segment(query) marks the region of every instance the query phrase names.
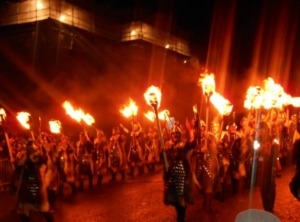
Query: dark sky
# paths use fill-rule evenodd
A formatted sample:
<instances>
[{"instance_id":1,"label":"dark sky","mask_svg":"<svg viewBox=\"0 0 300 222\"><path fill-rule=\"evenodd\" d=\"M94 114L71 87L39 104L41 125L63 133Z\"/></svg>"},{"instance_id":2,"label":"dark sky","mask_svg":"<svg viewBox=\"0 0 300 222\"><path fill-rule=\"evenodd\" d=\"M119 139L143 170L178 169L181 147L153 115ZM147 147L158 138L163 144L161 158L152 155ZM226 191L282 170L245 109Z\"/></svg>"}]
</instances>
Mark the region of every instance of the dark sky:
<instances>
[{"instance_id":1,"label":"dark sky","mask_svg":"<svg viewBox=\"0 0 300 222\"><path fill-rule=\"evenodd\" d=\"M76 39L72 50L61 47L61 54L57 53L58 49L47 42L47 38L52 36L48 32L40 31L40 44L36 49L34 44L29 43L31 37L25 35L37 27L32 24L21 31L15 28L15 35L8 38L15 43L0 42L0 70L2 77L0 98L1 104L11 104L11 100L15 101L16 107L29 107L35 103L34 110L45 109L52 114L60 113L61 98L69 98L77 102L78 107L83 107L92 114L99 115L98 121L100 125L106 120L106 116L114 112L113 116L115 123L120 115L117 110L132 97L140 104L144 104L143 93L148 85L153 83L148 79L156 73L165 72L163 87L165 89L164 105L184 118L185 112L190 115L191 105L200 98L195 95L196 82L200 73L204 68L215 74L216 84L216 90L230 100L238 110L242 109L246 90L251 85L262 85L264 78L271 77L282 85L286 91L294 96L299 96L300 70L300 45L299 0L293 0L282 1L276 0L123 0L88 0L84 1L72 0L79 5L93 10L97 15L108 17L121 23L126 23L132 21L143 21L189 41L191 49L192 56L198 58L200 64L194 69L185 69L165 65L163 57L153 49L147 65L143 67L139 64L127 65L134 53L128 55L101 44L97 49L95 39L80 37ZM83 48L85 57L75 50L77 45ZM52 62L45 70L41 68L42 64ZM32 65L37 66L36 73L32 73ZM24 42L28 43L28 48L24 47ZM145 110L147 106L139 105ZM8 73L3 70L14 70Z\"/></svg>"}]
</instances>

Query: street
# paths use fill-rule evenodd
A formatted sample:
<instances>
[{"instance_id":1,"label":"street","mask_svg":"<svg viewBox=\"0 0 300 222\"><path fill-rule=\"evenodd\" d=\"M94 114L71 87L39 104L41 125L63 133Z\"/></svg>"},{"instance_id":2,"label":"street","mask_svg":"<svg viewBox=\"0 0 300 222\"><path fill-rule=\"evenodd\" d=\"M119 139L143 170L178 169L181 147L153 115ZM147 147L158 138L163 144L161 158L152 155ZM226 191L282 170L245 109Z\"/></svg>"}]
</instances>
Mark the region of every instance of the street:
<instances>
[{"instance_id":1,"label":"street","mask_svg":"<svg viewBox=\"0 0 300 222\"><path fill-rule=\"evenodd\" d=\"M83 192L79 193L74 197L70 197L68 186L65 187L65 193L64 197L58 199L56 209L54 213L55 222L125 222L137 221L158 222L171 222L176 221L176 214L173 207L164 205L162 199L163 190L162 175L161 169L153 174L145 175L141 177L128 178L124 183L120 181L113 183L108 182L108 175L101 187L96 187L92 190L87 189ZM198 191L195 195L195 204L188 207L187 211L186 222L218 222L225 221L234 222L237 214L242 211L251 208L262 209L262 206L258 189L256 186L252 193L252 201L250 201L250 192L248 190L226 199L222 204L216 200L213 203L214 213L210 214L205 213L202 209L202 198ZM276 189L277 193L275 204L274 213L283 222L296 222L300 221L300 203L289 193L288 184L294 172L294 167L292 166L283 170L282 176L276 180L277 185ZM18 222L19 220L16 214L11 212L14 206L14 198L9 192L0 193L0 204L1 210L0 217L0 221ZM43 221L43 217L36 213L31 214L31 221ZM249 203L253 204L249 208Z\"/></svg>"}]
</instances>

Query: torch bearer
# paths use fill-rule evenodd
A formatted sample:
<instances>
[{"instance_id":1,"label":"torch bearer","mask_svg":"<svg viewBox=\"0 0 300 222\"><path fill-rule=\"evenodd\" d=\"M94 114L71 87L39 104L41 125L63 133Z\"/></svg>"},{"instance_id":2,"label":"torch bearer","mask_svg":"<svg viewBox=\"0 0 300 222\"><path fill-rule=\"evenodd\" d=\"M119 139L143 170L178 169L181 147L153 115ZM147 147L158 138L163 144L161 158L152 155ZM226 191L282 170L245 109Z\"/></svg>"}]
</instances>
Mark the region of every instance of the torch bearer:
<instances>
[{"instance_id":1,"label":"torch bearer","mask_svg":"<svg viewBox=\"0 0 300 222\"><path fill-rule=\"evenodd\" d=\"M152 106L153 110L154 109L156 120L158 130L160 139L161 147L162 152L166 171L168 171L168 162L165 149L164 144L161 127L158 114L158 109L160 105L161 97L161 92L158 87L152 86L148 88L144 95L146 101L148 105Z\"/></svg>"},{"instance_id":2,"label":"torch bearer","mask_svg":"<svg viewBox=\"0 0 300 222\"><path fill-rule=\"evenodd\" d=\"M209 104L210 98L213 94L215 91L215 87L214 74L210 73L212 74L201 74L200 80L199 80L201 83L203 92L206 98L206 122L205 120L206 126L206 130L205 134L208 135L209 114ZM207 139L205 139L205 148L207 148Z\"/></svg>"},{"instance_id":3,"label":"torch bearer","mask_svg":"<svg viewBox=\"0 0 300 222\"><path fill-rule=\"evenodd\" d=\"M14 166L13 162L14 160L13 156L12 151L11 143L10 143L8 135L5 129L5 121L4 123L6 116L6 114L4 109L2 108L0 108L0 122L2 126L5 137L5 138L7 145L8 149L11 162L12 166L13 171L14 170Z\"/></svg>"}]
</instances>

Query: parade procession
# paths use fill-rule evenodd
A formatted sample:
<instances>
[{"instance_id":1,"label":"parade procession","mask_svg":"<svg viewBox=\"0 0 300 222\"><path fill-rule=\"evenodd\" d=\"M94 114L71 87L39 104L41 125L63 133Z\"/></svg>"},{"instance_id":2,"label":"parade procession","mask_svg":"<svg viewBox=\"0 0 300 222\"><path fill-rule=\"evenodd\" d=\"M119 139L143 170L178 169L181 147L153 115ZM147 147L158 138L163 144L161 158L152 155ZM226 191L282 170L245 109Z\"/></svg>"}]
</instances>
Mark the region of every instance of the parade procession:
<instances>
[{"instance_id":1,"label":"parade procession","mask_svg":"<svg viewBox=\"0 0 300 222\"><path fill-rule=\"evenodd\" d=\"M1 124L0 171L0 181L1 189L10 191L16 196L16 206L14 210L18 213L22 221L29 221L30 211L37 211L49 222L53 221L57 197L64 195L64 186L71 188L71 195L101 186L105 177L109 177L108 183L121 182L133 177L146 176L154 172L161 171L164 185L163 203L174 207L177 214L177 221L185 221L187 205L194 203L194 192L201 193L203 201L203 210L208 213L213 213L214 201L225 202L227 198L246 190L250 191L253 187L259 187L264 211L273 212L276 194L276 178L281 177L282 169L294 163L294 146L299 139L299 117L300 97L293 97L287 94L282 87L271 78L267 78L258 86L250 86L245 94L244 109L237 119L235 105L218 93L214 73L200 74L198 82L199 88L199 99L191 109L192 115L186 114L184 123L179 121L182 117L173 116L170 110L161 108L166 106L163 102L163 94L160 88L152 85L144 92L145 104L150 110L143 114L138 113L139 107L133 99L129 97L129 103L120 108L120 115L124 118L124 122L112 127L109 133L93 126L96 121L93 116L65 100L61 105L70 119L82 129L76 133L77 137L70 137L59 119L48 120L49 128L38 127L39 131L34 131L32 118L37 118L24 111L16 112L14 117L23 129L19 135L17 131L11 131L5 108L0 108ZM148 124L142 125L138 120L139 115L147 119ZM39 122L44 121L43 117L37 117Z\"/></svg>"}]
</instances>

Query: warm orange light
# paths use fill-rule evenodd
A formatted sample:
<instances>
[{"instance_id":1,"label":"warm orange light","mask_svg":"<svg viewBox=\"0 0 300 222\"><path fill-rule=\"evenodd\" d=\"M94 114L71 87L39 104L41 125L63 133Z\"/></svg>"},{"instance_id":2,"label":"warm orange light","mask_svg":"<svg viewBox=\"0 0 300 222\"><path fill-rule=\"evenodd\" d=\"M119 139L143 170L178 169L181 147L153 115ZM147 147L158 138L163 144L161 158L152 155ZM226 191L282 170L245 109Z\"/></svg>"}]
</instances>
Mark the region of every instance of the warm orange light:
<instances>
[{"instance_id":1,"label":"warm orange light","mask_svg":"<svg viewBox=\"0 0 300 222\"><path fill-rule=\"evenodd\" d=\"M30 125L29 122L30 118L30 114L27 112L19 112L16 117L22 126L27 129L30 129Z\"/></svg>"},{"instance_id":2,"label":"warm orange light","mask_svg":"<svg viewBox=\"0 0 300 222\"><path fill-rule=\"evenodd\" d=\"M127 118L131 117L135 117L136 116L138 111L138 107L134 101L130 98L129 99L129 103L126 107L125 105L124 108L119 110L123 115L124 116Z\"/></svg>"},{"instance_id":3,"label":"warm orange light","mask_svg":"<svg viewBox=\"0 0 300 222\"><path fill-rule=\"evenodd\" d=\"M158 117L160 120L164 120L169 121L169 117L170 113L168 110L164 110L158 113ZM145 117L152 122L154 122L156 117L154 112L150 111L149 111L143 115L145 116Z\"/></svg>"},{"instance_id":4,"label":"warm orange light","mask_svg":"<svg viewBox=\"0 0 300 222\"><path fill-rule=\"evenodd\" d=\"M95 123L95 119L89 113L85 113L81 110L83 109L74 109L74 108L69 101L65 101L63 104L64 109L65 107L66 112L70 117L74 119L78 122L84 121L87 125L93 125L91 124Z\"/></svg>"},{"instance_id":5,"label":"warm orange light","mask_svg":"<svg viewBox=\"0 0 300 222\"><path fill-rule=\"evenodd\" d=\"M6 113L4 109L2 108L0 108L0 115L1 119L0 117L0 124L4 119L5 121L6 115Z\"/></svg>"},{"instance_id":6,"label":"warm orange light","mask_svg":"<svg viewBox=\"0 0 300 222\"><path fill-rule=\"evenodd\" d=\"M214 92L210 98L210 100L214 106L218 111L221 115L226 115L226 116L230 114L233 108L233 105L228 101L230 100L225 99L223 96L216 92Z\"/></svg>"},{"instance_id":7,"label":"warm orange light","mask_svg":"<svg viewBox=\"0 0 300 222\"><path fill-rule=\"evenodd\" d=\"M144 94L144 97L148 105L155 106L157 106L158 109L160 107L161 99L162 95L160 89L158 87L151 85L153 86L150 86Z\"/></svg>"},{"instance_id":8,"label":"warm orange light","mask_svg":"<svg viewBox=\"0 0 300 222\"><path fill-rule=\"evenodd\" d=\"M203 92L205 95L209 95L209 96L213 94L215 91L215 85L214 74L212 73L208 74L206 73L204 74L200 74L200 77L198 82L200 83L198 84L201 84Z\"/></svg>"},{"instance_id":9,"label":"warm orange light","mask_svg":"<svg viewBox=\"0 0 300 222\"><path fill-rule=\"evenodd\" d=\"M61 126L62 128L61 123L59 120L52 120L48 122L50 123L49 124L50 130L52 133L59 134L61 131Z\"/></svg>"}]
</instances>

